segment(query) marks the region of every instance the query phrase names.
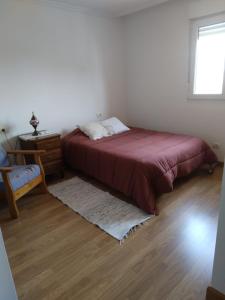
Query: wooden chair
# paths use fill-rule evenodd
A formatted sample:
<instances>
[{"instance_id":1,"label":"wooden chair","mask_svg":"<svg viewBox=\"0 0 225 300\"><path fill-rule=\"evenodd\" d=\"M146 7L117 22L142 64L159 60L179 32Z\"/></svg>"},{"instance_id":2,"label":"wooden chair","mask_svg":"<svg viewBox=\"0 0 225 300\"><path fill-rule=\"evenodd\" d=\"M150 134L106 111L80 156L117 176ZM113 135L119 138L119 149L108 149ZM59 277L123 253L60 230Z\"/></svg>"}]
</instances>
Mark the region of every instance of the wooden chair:
<instances>
[{"instance_id":1,"label":"wooden chair","mask_svg":"<svg viewBox=\"0 0 225 300\"><path fill-rule=\"evenodd\" d=\"M43 193L48 193L47 187L45 181L45 175L41 161L40 156L46 151L42 150L24 150L6 151L0 146L0 197L6 197L8 202L9 208L10 213L13 218L18 218L19 212L16 202L19 199L35 187L39 185ZM9 159L8 160L9 155L13 155L16 156L17 163L20 156L22 159L22 165L14 165L10 166ZM26 165L25 155L30 155L34 156L35 164L31 165Z\"/></svg>"}]
</instances>

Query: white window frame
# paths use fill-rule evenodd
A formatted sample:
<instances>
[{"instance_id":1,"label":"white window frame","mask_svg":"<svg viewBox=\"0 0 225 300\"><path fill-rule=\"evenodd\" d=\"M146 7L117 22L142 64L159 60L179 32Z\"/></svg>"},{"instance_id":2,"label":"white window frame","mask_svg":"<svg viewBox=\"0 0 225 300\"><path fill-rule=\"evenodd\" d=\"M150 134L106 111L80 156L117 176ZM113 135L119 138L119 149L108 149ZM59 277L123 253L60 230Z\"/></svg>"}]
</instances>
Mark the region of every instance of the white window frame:
<instances>
[{"instance_id":1,"label":"white window frame","mask_svg":"<svg viewBox=\"0 0 225 300\"><path fill-rule=\"evenodd\" d=\"M195 19L191 21L190 43L190 54L189 73L189 77L188 98L191 99L215 100L225 100L225 65L224 68L224 73L223 90L222 94L194 94L194 88L195 70L196 50L199 31L199 28L225 22L225 14L220 14L220 15L208 17L207 18Z\"/></svg>"}]
</instances>

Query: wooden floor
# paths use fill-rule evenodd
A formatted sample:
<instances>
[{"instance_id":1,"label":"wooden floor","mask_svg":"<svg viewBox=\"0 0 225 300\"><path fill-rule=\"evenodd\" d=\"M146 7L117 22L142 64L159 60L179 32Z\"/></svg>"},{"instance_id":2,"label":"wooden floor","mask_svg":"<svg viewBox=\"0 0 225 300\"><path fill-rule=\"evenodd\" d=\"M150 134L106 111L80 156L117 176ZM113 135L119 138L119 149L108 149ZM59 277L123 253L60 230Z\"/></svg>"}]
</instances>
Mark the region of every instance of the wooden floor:
<instances>
[{"instance_id":1,"label":"wooden floor","mask_svg":"<svg viewBox=\"0 0 225 300\"><path fill-rule=\"evenodd\" d=\"M152 219L128 238L122 246L115 240L93 225L89 223L49 195L33 195L22 199L19 203L21 214L18 220L9 220L7 209L0 209L0 220L4 238L19 298L30 300L59 299L112 300L201 300L205 299L205 291L210 282L215 241L218 211L218 203L222 172L222 167L218 167L211 176L201 171L190 177L177 183L174 192L163 196L159 199L160 216Z\"/></svg>"}]
</instances>

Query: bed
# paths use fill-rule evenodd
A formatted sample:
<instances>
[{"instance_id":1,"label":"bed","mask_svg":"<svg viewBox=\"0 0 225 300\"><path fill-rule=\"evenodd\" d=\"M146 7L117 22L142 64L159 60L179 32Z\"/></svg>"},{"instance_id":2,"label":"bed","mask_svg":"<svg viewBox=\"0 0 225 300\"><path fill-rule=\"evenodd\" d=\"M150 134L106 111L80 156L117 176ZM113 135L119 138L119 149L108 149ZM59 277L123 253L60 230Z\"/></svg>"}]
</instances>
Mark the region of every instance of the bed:
<instances>
[{"instance_id":1,"label":"bed","mask_svg":"<svg viewBox=\"0 0 225 300\"><path fill-rule=\"evenodd\" d=\"M164 132L160 132L136 128L131 128L129 131L108 137L95 141L91 140L78 129L65 136L62 141L63 152L65 163L72 168L81 171L85 174L94 178L108 186L122 193L131 199L138 207L151 214L157 214L157 198L160 194L169 192L173 190L173 184L176 178L188 175L205 164L211 165L217 161L216 155L204 141L195 137Z\"/></svg>"}]
</instances>

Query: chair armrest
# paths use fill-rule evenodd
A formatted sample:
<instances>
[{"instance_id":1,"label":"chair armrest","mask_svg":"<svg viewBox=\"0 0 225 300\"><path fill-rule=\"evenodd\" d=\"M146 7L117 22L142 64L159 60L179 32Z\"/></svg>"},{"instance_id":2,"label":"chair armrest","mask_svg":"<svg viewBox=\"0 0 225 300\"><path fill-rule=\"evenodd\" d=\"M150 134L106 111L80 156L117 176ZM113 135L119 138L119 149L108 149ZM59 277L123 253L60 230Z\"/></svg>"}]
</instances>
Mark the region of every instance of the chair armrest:
<instances>
[{"instance_id":1,"label":"chair armrest","mask_svg":"<svg viewBox=\"0 0 225 300\"><path fill-rule=\"evenodd\" d=\"M8 173L12 171L14 169L10 167L0 167L0 172L3 173Z\"/></svg>"},{"instance_id":2,"label":"chair armrest","mask_svg":"<svg viewBox=\"0 0 225 300\"><path fill-rule=\"evenodd\" d=\"M17 159L18 159L19 155L21 158L22 156L23 164L26 165L26 161L25 156L28 155L33 155L34 157L35 162L38 164L40 164L41 160L40 159L41 155L45 153L47 151L43 150L11 150L6 152L8 153L6 154L11 155L15 155ZM17 161L18 164L18 160Z\"/></svg>"},{"instance_id":3,"label":"chair armrest","mask_svg":"<svg viewBox=\"0 0 225 300\"><path fill-rule=\"evenodd\" d=\"M24 155L40 155L45 153L47 151L43 150L10 150L12 151L7 151L7 154Z\"/></svg>"}]
</instances>

